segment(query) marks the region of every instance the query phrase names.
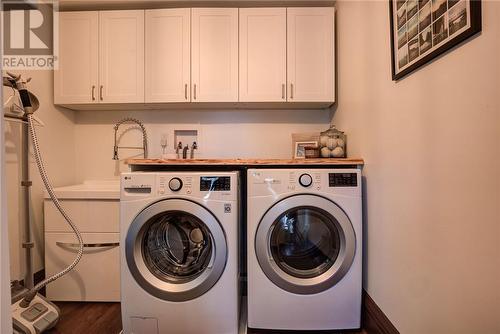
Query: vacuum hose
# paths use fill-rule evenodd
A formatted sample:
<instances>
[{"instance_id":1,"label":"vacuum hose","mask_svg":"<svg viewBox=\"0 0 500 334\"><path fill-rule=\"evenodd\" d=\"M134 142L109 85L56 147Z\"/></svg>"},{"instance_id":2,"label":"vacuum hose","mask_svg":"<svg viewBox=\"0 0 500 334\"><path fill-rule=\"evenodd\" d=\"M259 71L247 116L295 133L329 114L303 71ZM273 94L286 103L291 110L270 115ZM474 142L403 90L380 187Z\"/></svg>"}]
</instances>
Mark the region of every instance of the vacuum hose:
<instances>
[{"instance_id":1,"label":"vacuum hose","mask_svg":"<svg viewBox=\"0 0 500 334\"><path fill-rule=\"evenodd\" d=\"M37 135L35 129L33 115L32 113L27 113L27 118L29 131L32 141L35 159L41 177L47 191L52 201L66 221L69 224L78 240L79 246L76 257L73 262L62 271L47 278L39 283L26 293L23 300L20 304L21 307L28 307L29 305L36 295L38 291L50 283L70 272L78 263L83 256L84 244L81 234L77 227L62 207L52 187L45 169L41 153L39 147Z\"/></svg>"}]
</instances>

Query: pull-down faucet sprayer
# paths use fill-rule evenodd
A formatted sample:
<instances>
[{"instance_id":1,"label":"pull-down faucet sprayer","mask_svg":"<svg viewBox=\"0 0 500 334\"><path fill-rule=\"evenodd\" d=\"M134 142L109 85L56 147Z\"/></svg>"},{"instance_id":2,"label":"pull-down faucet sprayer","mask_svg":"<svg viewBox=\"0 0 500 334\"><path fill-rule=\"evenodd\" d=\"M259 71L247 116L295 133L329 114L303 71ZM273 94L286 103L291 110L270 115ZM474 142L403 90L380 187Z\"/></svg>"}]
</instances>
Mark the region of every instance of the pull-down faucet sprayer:
<instances>
[{"instance_id":1,"label":"pull-down faucet sprayer","mask_svg":"<svg viewBox=\"0 0 500 334\"><path fill-rule=\"evenodd\" d=\"M140 120L133 118L129 117L121 120L115 124L114 129L114 149L113 160L119 160L118 154L118 150L121 148L132 149L142 149L143 151L144 159L146 159L148 155L147 144L147 133L144 125ZM117 133L120 125L127 122L137 123L136 124L141 128L143 139L143 146L141 147L130 147L118 146L117 139Z\"/></svg>"}]
</instances>

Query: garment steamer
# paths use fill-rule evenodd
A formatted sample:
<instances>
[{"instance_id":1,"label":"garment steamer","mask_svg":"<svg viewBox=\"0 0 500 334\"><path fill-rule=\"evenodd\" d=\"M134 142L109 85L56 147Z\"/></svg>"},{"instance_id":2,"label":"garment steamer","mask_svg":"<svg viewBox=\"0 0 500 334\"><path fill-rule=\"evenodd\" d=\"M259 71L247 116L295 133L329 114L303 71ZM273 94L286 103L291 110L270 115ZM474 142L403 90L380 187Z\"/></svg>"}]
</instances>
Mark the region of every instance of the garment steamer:
<instances>
[{"instance_id":1,"label":"garment steamer","mask_svg":"<svg viewBox=\"0 0 500 334\"><path fill-rule=\"evenodd\" d=\"M78 263L82 257L84 244L80 232L60 204L54 192L44 167L35 129L36 120L33 114L39 107L39 102L35 95L28 91L27 84L30 80L7 72L7 76L3 78L3 86L10 87L18 92L22 107L22 115L7 114L3 117L23 122L22 130L23 136L22 177L21 185L23 189L23 199L25 234L23 245L26 251L26 267L25 286L20 293L14 294L11 307L14 329L14 333L31 334L39 334L55 326L60 316L60 312L56 305L44 298L38 291L47 285L71 271ZM30 212L30 190L32 183L29 177L29 137L32 141L35 160L43 182L52 201L73 231L79 243L78 251L75 259L70 265L60 272L46 279L34 286L33 281L32 254L33 243L31 239Z\"/></svg>"}]
</instances>

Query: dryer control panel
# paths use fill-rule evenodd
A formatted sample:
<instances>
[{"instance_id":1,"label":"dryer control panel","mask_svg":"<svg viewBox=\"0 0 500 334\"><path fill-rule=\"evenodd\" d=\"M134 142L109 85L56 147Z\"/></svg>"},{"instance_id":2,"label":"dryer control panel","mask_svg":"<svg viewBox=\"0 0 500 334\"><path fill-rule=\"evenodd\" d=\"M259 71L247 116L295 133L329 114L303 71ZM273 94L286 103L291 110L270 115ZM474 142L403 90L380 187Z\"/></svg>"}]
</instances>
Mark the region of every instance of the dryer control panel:
<instances>
[{"instance_id":1,"label":"dryer control panel","mask_svg":"<svg viewBox=\"0 0 500 334\"><path fill-rule=\"evenodd\" d=\"M356 187L357 185L357 173L329 173L329 186L332 187Z\"/></svg>"},{"instance_id":2,"label":"dryer control panel","mask_svg":"<svg viewBox=\"0 0 500 334\"><path fill-rule=\"evenodd\" d=\"M281 194L300 193L314 193L335 194L349 196L361 196L361 170L357 169L332 169L299 169L248 169L248 186L249 196L277 196Z\"/></svg>"}]
</instances>

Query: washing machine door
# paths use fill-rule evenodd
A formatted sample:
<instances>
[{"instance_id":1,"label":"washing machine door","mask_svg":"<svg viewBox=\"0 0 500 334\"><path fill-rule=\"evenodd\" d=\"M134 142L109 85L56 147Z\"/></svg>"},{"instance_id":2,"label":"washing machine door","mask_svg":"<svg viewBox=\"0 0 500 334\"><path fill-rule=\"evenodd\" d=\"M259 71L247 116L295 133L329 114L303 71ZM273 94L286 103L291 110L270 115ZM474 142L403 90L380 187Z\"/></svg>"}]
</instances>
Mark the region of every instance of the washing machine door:
<instances>
[{"instance_id":1,"label":"washing machine door","mask_svg":"<svg viewBox=\"0 0 500 334\"><path fill-rule=\"evenodd\" d=\"M204 294L214 286L224 271L227 258L227 246L225 234L220 224L214 215L207 209L201 205L185 199L166 199L152 204L138 214L130 226L126 237L125 254L128 267L136 281L141 287L152 295L163 300L179 302L194 299Z\"/></svg>"},{"instance_id":2,"label":"washing machine door","mask_svg":"<svg viewBox=\"0 0 500 334\"><path fill-rule=\"evenodd\" d=\"M277 203L267 211L259 223L255 240L255 249L258 261L263 271L270 280L279 287L292 293L301 294L311 294L318 293L330 288L340 281L348 271L353 261L356 248L356 239L354 230L349 219L342 209L335 203L323 197L309 194L303 194L286 198Z\"/></svg>"}]
</instances>

